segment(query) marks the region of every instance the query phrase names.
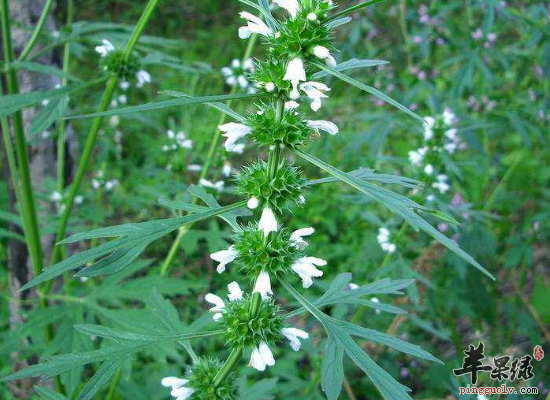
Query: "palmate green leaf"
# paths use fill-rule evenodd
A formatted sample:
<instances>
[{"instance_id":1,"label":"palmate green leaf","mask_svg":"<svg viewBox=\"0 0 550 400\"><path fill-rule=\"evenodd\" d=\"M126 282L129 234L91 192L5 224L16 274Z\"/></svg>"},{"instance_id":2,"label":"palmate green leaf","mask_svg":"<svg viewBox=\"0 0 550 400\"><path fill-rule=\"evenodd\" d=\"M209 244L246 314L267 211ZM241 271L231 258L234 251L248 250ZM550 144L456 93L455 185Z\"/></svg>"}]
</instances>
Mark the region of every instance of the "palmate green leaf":
<instances>
[{"instance_id":1,"label":"palmate green leaf","mask_svg":"<svg viewBox=\"0 0 550 400\"><path fill-rule=\"evenodd\" d=\"M336 77L380 99L404 112L410 116L422 122L423 122L423 118L422 118L405 106L373 87L369 86L350 77L342 73L336 69L325 65L318 62L313 62L316 66L327 73Z\"/></svg>"},{"instance_id":2,"label":"palmate green leaf","mask_svg":"<svg viewBox=\"0 0 550 400\"><path fill-rule=\"evenodd\" d=\"M318 299L313 302L316 307L321 308L330 305L339 304L364 305L374 309L396 314L402 314L407 312L402 309L390 304L380 303L362 299L366 296L371 296L377 294L404 294L401 290L415 282L411 279L401 280L391 280L387 278L379 280L364 286L359 287L353 290L349 288L352 276L350 273L340 273L333 281L325 293ZM303 307L285 315L289 318L299 314L304 311Z\"/></svg>"},{"instance_id":3,"label":"palmate green leaf","mask_svg":"<svg viewBox=\"0 0 550 400\"><path fill-rule=\"evenodd\" d=\"M10 230L4 229L5 228L0 228L0 239L5 238L17 240L24 243L26 242L24 236Z\"/></svg>"},{"instance_id":4,"label":"palmate green leaf","mask_svg":"<svg viewBox=\"0 0 550 400\"><path fill-rule=\"evenodd\" d=\"M103 112L98 112L89 114L66 117L65 119L80 119L111 116L116 115L124 115L141 112L157 110L171 107L195 104L211 103L221 101L259 98L267 95L262 93L258 93L256 94L243 94L221 95L194 97L184 97L176 99L157 101L136 106L132 106L110 110Z\"/></svg>"},{"instance_id":5,"label":"palmate green leaf","mask_svg":"<svg viewBox=\"0 0 550 400\"><path fill-rule=\"evenodd\" d=\"M17 225L21 227L22 225L21 219L20 219L19 215L16 214L8 211L0 211L0 221L3 221L8 223Z\"/></svg>"},{"instance_id":6,"label":"palmate green leaf","mask_svg":"<svg viewBox=\"0 0 550 400\"><path fill-rule=\"evenodd\" d=\"M420 189L423 184L419 181L414 179L396 175L384 174L377 174L374 170L362 167L347 173L354 176L357 178L368 181L399 185L403 187L414 189ZM339 179L332 177L328 177L309 181L308 186L325 183L338 182Z\"/></svg>"},{"instance_id":7,"label":"palmate green leaf","mask_svg":"<svg viewBox=\"0 0 550 400\"><path fill-rule=\"evenodd\" d=\"M428 211L426 208L411 200L403 196L378 186L371 184L352 175L344 172L330 165L319 159L300 150L295 150L298 155L343 182L349 185L365 195L369 198L378 202L400 216L411 226L415 229L423 231L442 244L458 256L479 270L494 281L495 278L472 257L463 250L453 241L441 233L421 217L416 210Z\"/></svg>"},{"instance_id":8,"label":"palmate green leaf","mask_svg":"<svg viewBox=\"0 0 550 400\"><path fill-rule=\"evenodd\" d=\"M78 324L73 327L78 331L86 335L112 339L118 341L124 340L131 341L160 342L170 342L175 341L186 340L190 337L188 333L183 333L172 335L154 335L125 331L94 324ZM225 333L223 330L214 330L198 334L194 334L194 338L212 336ZM185 327L180 323L181 327L178 326L179 331Z\"/></svg>"},{"instance_id":9,"label":"palmate green leaf","mask_svg":"<svg viewBox=\"0 0 550 400\"><path fill-rule=\"evenodd\" d=\"M178 201L162 200L164 199L159 200L159 204L171 208L182 211L185 211L193 213L198 212L203 212L206 210L221 207L214 196L206 191L202 186L191 185L186 189L192 196L200 198L209 207L201 206L196 204ZM241 216L248 216L252 214L246 209L229 212L217 215L223 220L229 224L236 232L241 232L242 229L236 219Z\"/></svg>"},{"instance_id":10,"label":"palmate green leaf","mask_svg":"<svg viewBox=\"0 0 550 400\"><path fill-rule=\"evenodd\" d=\"M324 353L322 368L322 387L329 400L335 400L339 397L343 380L343 354L347 355L355 364L361 368L386 400L413 400L407 393L409 389L399 383L383 369L375 363L351 337L351 335L365 337L389 345L398 350L409 354L420 355L426 359L437 361L431 354L422 350L418 347L381 333L370 330L365 330L359 326L332 318L324 313L300 294L287 282L283 278L279 277L281 283L290 294L322 324L327 333L327 347Z\"/></svg>"},{"instance_id":11,"label":"palmate green leaf","mask_svg":"<svg viewBox=\"0 0 550 400\"><path fill-rule=\"evenodd\" d=\"M388 61L380 60L360 59L356 59L354 58L338 64L333 68L337 71L341 72L360 68L371 67L388 64ZM329 73L325 71L319 71L312 75L312 79L319 79L325 77L329 75Z\"/></svg>"},{"instance_id":12,"label":"palmate green leaf","mask_svg":"<svg viewBox=\"0 0 550 400\"><path fill-rule=\"evenodd\" d=\"M79 81L79 79L64 71L63 70L52 65L48 65L35 62L27 61L17 61L10 64L10 67L16 70L26 70L43 74L56 76L60 78L64 78L71 81Z\"/></svg>"},{"instance_id":13,"label":"palmate green leaf","mask_svg":"<svg viewBox=\"0 0 550 400\"><path fill-rule=\"evenodd\" d=\"M108 274L117 272L130 265L150 243L172 232L186 224L193 223L243 207L245 203L244 201L225 207L221 207L198 213L181 217L120 225L106 228L101 228L77 234L66 239L60 243L71 243L88 239L118 237L113 240L76 254L52 266L45 268L43 272L23 286L20 290L26 290L46 281L54 278L64 273L78 268L85 264L100 259L79 273L79 276L95 276L99 274Z\"/></svg>"},{"instance_id":14,"label":"palmate green leaf","mask_svg":"<svg viewBox=\"0 0 550 400\"><path fill-rule=\"evenodd\" d=\"M28 136L31 137L44 131L50 127L55 122L61 119L65 116L67 109L69 100L69 96L63 96L50 102L41 110L40 110L34 118L29 129Z\"/></svg>"},{"instance_id":15,"label":"palmate green leaf","mask_svg":"<svg viewBox=\"0 0 550 400\"><path fill-rule=\"evenodd\" d=\"M70 371L75 368L83 366L91 363L114 359L127 356L133 353L141 351L148 347L162 342L162 341L144 341L127 341L123 343L95 350L80 353L76 353L53 356L38 364L30 366L0 379L0 382L3 382L25 378L42 376L48 378ZM187 340L214 335L212 332L190 332L179 336L177 340ZM164 342L170 342L175 341L172 336Z\"/></svg>"},{"instance_id":16,"label":"palmate green leaf","mask_svg":"<svg viewBox=\"0 0 550 400\"><path fill-rule=\"evenodd\" d=\"M325 24L326 27L331 30L343 25L344 25L352 21L352 18L350 17L340 17L342 18L337 18Z\"/></svg>"},{"instance_id":17,"label":"palmate green leaf","mask_svg":"<svg viewBox=\"0 0 550 400\"><path fill-rule=\"evenodd\" d=\"M68 400L67 397L63 396L63 395L52 390L46 387L34 386L34 389L39 396L41 400Z\"/></svg>"},{"instance_id":18,"label":"palmate green leaf","mask_svg":"<svg viewBox=\"0 0 550 400\"><path fill-rule=\"evenodd\" d=\"M223 103L219 102L209 102L204 104L207 105L243 123L247 120L245 117L236 112L227 105ZM160 93L165 94L169 96L180 98L191 98L193 97L185 93L172 90L167 90Z\"/></svg>"},{"instance_id":19,"label":"palmate green leaf","mask_svg":"<svg viewBox=\"0 0 550 400\"><path fill-rule=\"evenodd\" d=\"M98 79L88 82L73 86L67 86L52 90L40 91L34 91L29 93L25 93L10 95L5 95L0 97L0 117L6 116L19 110L33 106L44 100L52 101L60 98L74 92L79 91L103 81L107 78L103 77Z\"/></svg>"},{"instance_id":20,"label":"palmate green leaf","mask_svg":"<svg viewBox=\"0 0 550 400\"><path fill-rule=\"evenodd\" d=\"M121 365L125 362L128 357L121 357L119 358L105 361L96 372L92 377L86 384L79 394L76 400L89 400L93 398L97 392L107 385L111 378Z\"/></svg>"}]
</instances>

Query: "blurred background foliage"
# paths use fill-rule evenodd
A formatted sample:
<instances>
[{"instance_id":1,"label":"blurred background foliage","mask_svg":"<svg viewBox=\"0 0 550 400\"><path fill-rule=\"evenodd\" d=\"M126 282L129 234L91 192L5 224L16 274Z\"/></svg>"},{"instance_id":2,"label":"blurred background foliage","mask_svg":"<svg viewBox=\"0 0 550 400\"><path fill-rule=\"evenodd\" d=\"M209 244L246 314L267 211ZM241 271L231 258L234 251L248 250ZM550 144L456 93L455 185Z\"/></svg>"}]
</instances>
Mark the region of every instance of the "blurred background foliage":
<instances>
[{"instance_id":1,"label":"blurred background foliage","mask_svg":"<svg viewBox=\"0 0 550 400\"><path fill-rule=\"evenodd\" d=\"M363 58L388 60L387 65L354 73L354 77L387 93L423 116L435 116L452 109L462 148L442 160L451 188L433 200L435 207L456 219L460 225L439 224L440 229L457 241L498 279L494 283L426 236L410 230L400 218L336 183L314 186L308 193L306 206L293 210L292 227L314 226L317 233L311 238L312 253L327 260L326 279L317 283L319 294L340 271L352 271L354 283L362 284L383 278L413 278L417 281L400 300L389 299L409 311L409 315L377 314L373 309L354 316L366 327L389 332L421 346L444 361L445 365L433 364L363 343L379 364L411 389L414 399L458 398L458 387L470 383L453 376L452 369L461 366L464 348L483 340L487 356L532 354L535 344L550 352L550 154L548 143L550 128L550 4L544 1L452 0L391 0L354 15L352 22L338 29L336 40L341 50L336 59ZM216 274L208 254L226 247L230 229L215 219L194 226L181 243L168 277L159 277L159 269L173 238L156 241L129 273L85 281L73 280L69 297L60 296L49 310L32 310L33 299L24 304L26 324L10 328L8 276L4 268L0 268L0 376L15 370L22 359L94 348L94 343L71 327L79 321L129 327L159 323L147 309L159 298L149 297L153 287L172 301L184 323L191 322L207 309L201 296L224 287L232 277ZM203 165L220 117L216 110L199 105L112 118L105 123L70 231L170 216L170 211L158 205L157 199L184 199L186 186L199 183L194 166ZM160 92L170 88L194 95L226 94L233 88L225 83L221 68L242 57L247 44L237 38L239 2L162 0L137 49L151 77L151 84L118 92L118 104L138 105L161 97ZM409 162L408 153L423 146L423 128L408 117L364 93L333 80L329 99L319 114L337 123L341 132L335 137L320 136L309 151L345 171L363 167L424 180L425 174ZM99 76L98 55L92 50L104 38L121 47L142 10L144 1L115 0L76 1L76 29L88 30L74 42L70 72L86 82ZM322 331L318 329L301 353L281 352L276 365L251 388L246 382L248 370L240 381L242 399L323 399L319 383ZM153 400L169 398L159 383L161 377L180 373L188 359L174 344L128 358L116 376L113 399ZM210 188L224 205L233 199L231 179L224 175L229 165L235 170L246 160L263 155L250 145L242 155L226 153L220 145L208 181L225 181L222 191ZM353 393L343 393L341 398L373 399L379 396L362 373L350 365L346 372ZM48 216L42 220L45 232L53 232L58 216L51 199L55 180L40 182L39 203ZM101 87L94 86L71 97L71 114L91 113L101 96ZM534 361L535 378L528 385L539 387L540 395L525 398L545 399L549 386L550 364ZM194 147L165 151L168 130L183 131ZM81 386L93 371L87 367L63 375L63 381L70 392ZM28 398L31 388L17 383L0 386L1 399ZM2 214L0 264L6 264L9 235L6 230L10 215ZM205 339L194 349L201 354L222 353L223 343ZM384 252L377 238L380 228L387 228L396 251ZM57 335L53 343L45 348L42 328L53 321ZM72 121L76 136L82 141L90 122L86 119ZM0 180L0 210L7 210L6 179ZM119 284L116 296L102 296L102 288ZM62 27L64 11L61 1L54 14ZM34 143L55 138L43 133L30 138ZM43 43L55 43L60 34L51 31ZM305 171L311 179L319 178L319 172L309 166ZM355 313L346 306L336 306L333 313ZM235 101L234 108L244 113L248 105ZM497 385L485 375L480 386ZM426 202L425 193L406 193ZM18 359L9 356L16 350Z\"/></svg>"}]
</instances>

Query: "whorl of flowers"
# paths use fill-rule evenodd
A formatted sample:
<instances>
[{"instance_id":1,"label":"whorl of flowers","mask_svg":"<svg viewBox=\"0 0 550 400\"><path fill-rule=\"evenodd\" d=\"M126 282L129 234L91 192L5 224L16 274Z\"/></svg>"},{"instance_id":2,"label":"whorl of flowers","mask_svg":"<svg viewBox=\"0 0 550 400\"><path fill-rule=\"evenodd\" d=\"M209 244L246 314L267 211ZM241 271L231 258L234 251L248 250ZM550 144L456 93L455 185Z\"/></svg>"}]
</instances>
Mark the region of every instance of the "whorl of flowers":
<instances>
[{"instance_id":1,"label":"whorl of flowers","mask_svg":"<svg viewBox=\"0 0 550 400\"><path fill-rule=\"evenodd\" d=\"M236 387L232 384L236 374L232 373L227 380L217 387L212 385L212 380L223 364L219 360L212 358L203 358L196 362L193 366L183 378L173 377L164 377L161 382L163 386L171 389L171 396L178 400L185 400L189 399L198 400L233 400L237 398Z\"/></svg>"},{"instance_id":2,"label":"whorl of flowers","mask_svg":"<svg viewBox=\"0 0 550 400\"><path fill-rule=\"evenodd\" d=\"M139 57L132 53L125 60L124 51L117 49L108 39L103 39L102 44L95 47L95 51L101 56L101 65L102 69L114 75L118 76L121 79L120 88L125 91L129 86L129 81L135 81L138 88L142 87L146 83L151 83L151 77L149 73L141 68L141 63Z\"/></svg>"},{"instance_id":3,"label":"whorl of flowers","mask_svg":"<svg viewBox=\"0 0 550 400\"><path fill-rule=\"evenodd\" d=\"M427 201L433 201L436 194L446 194L450 189L449 177L446 174L446 158L458 151L465 148L465 144L461 141L456 127L457 119L455 115L449 108L445 108L444 112L439 115L426 117L424 120L423 145L416 150L409 151L408 155L410 163L417 168L424 181L433 189L433 193L428 194Z\"/></svg>"}]
</instances>

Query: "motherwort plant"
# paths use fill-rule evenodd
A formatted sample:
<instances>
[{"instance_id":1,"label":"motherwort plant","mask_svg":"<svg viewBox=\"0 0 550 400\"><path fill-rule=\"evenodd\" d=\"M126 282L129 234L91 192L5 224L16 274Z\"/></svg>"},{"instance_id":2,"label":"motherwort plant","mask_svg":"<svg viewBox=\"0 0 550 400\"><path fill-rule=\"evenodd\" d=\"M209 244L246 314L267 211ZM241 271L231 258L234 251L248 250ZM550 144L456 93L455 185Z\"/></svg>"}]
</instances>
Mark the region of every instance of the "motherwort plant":
<instances>
[{"instance_id":1,"label":"motherwort plant","mask_svg":"<svg viewBox=\"0 0 550 400\"><path fill-rule=\"evenodd\" d=\"M422 118L381 92L344 74L348 70L379 65L384 62L373 60L337 61L338 52L333 40L333 30L351 19L347 15L356 10L381 1L370 0L339 12L331 0L274 0L272 5L265 1L240 0L256 13L245 11L240 13L244 23L237 32L242 40L258 34L264 43L266 58L255 60L248 78L253 83L256 93L200 97L191 97L183 93L168 91L175 99L88 115L95 117L129 113L170 106L203 103L225 113L234 120L219 126L225 148L230 151L244 141L252 142L267 152L267 161L256 160L243 167L235 178L236 194L243 200L223 207L201 187L191 186L188 193L204 201L204 205L165 200L163 204L189 214L172 218L98 229L74 235L63 242L70 243L86 239L113 238L47 268L24 287L24 290L82 266L76 276L91 277L116 273L128 268L150 243L187 225L218 215L234 229L231 246L209 255L217 264L217 273L231 275L228 295L209 293L204 298L212 307L213 320L210 325L198 324L162 337L153 329L147 334L106 330L96 325L83 330L101 337L116 337L121 343L101 349L101 353L85 354L73 359L80 364L94 361L115 362L121 354L131 353L164 342L177 341L188 351L193 361L184 377L165 377L162 382L176 399L234 399L238 395L234 383L244 357L249 360L248 366L262 372L276 363L276 355L285 351L284 341L288 342L293 351L300 351L302 342L311 339L311 330L295 327L291 319L304 312L311 314L326 331L320 372L322 389L329 399L338 399L344 382L344 354L363 371L385 399L409 399L408 390L383 369L353 340L353 336L385 344L410 355L437 362L436 358L420 348L390 336L328 315L322 309L327 306L339 304L370 307L381 311L402 312L398 308L364 298L385 294L398 294L413 281L384 279L362 286L351 284L351 275L345 273L337 276L322 296L314 299L312 288L304 297L296 287L309 288L330 268L326 261L309 254L307 238L314 233L314 226L292 230L288 226L293 208L302 206L307 200L306 192L318 184L342 182L401 216L410 226L424 231L462 258L490 276L478 263L428 223L422 216L438 213L380 185L391 184L409 188L417 186L417 182L397 176L381 175L364 168L349 172L344 172L304 151L306 145L321 134L337 135L339 129L334 123L314 116L329 99L331 88L321 80L328 76L335 77L375 96L422 122ZM13 374L7 379L63 373L71 365L67 356L55 356L45 362ZM229 355L223 362L208 355L197 356L189 340L220 335ZM300 168L291 161L297 158L312 164L329 174L329 178L308 181ZM248 114L242 116L221 101L253 98ZM244 208L251 210L253 217L245 224L236 221ZM295 301L279 303L284 291ZM277 20L270 11L273 5L278 5ZM295 304L300 307L289 312L286 308Z\"/></svg>"}]
</instances>

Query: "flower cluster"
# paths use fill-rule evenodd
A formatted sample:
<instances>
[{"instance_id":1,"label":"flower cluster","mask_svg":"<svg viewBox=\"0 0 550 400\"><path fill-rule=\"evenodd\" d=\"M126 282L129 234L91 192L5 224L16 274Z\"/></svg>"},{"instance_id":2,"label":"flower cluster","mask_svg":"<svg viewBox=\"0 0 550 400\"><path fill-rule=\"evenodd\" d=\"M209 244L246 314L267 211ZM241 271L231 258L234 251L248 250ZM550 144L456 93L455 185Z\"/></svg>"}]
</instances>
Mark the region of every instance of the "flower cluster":
<instances>
[{"instance_id":1,"label":"flower cluster","mask_svg":"<svg viewBox=\"0 0 550 400\"><path fill-rule=\"evenodd\" d=\"M123 81L119 84L121 89L126 90L130 85L129 81L135 80L138 88L142 87L146 83L151 83L151 77L148 72L140 68L141 64L139 58L134 54L132 54L125 59L123 51L116 49L112 43L106 39L102 39L102 44L95 47L95 51L101 56L101 63L103 70L107 71L119 77Z\"/></svg>"},{"instance_id":2,"label":"flower cluster","mask_svg":"<svg viewBox=\"0 0 550 400\"><path fill-rule=\"evenodd\" d=\"M182 130L175 134L173 130L166 130L167 143L162 146L162 150L165 152L172 150L176 150L180 148L190 149L193 147L193 143L191 139L187 139L185 134Z\"/></svg>"},{"instance_id":3,"label":"flower cluster","mask_svg":"<svg viewBox=\"0 0 550 400\"><path fill-rule=\"evenodd\" d=\"M209 358L199 360L189 371L185 378L171 377L166 377L162 379L161 384L171 389L171 396L178 400L184 400L192 398L194 400L233 400L237 398L236 390L233 384L234 374L224 383L217 387L212 386L212 381L222 365L220 360Z\"/></svg>"},{"instance_id":4,"label":"flower cluster","mask_svg":"<svg viewBox=\"0 0 550 400\"><path fill-rule=\"evenodd\" d=\"M54 205L58 213L58 214L62 214L64 212L65 208L65 196L61 193L57 191L54 191L50 193L49 198L50 200ZM84 200L83 196L79 195L76 195L74 199L74 205L78 205L82 204Z\"/></svg>"},{"instance_id":5,"label":"flower cluster","mask_svg":"<svg viewBox=\"0 0 550 400\"><path fill-rule=\"evenodd\" d=\"M387 228L383 227L379 229L379 232L377 236L377 239L379 243L382 250L388 253L394 253L397 249L395 244L390 241L390 232Z\"/></svg>"},{"instance_id":6,"label":"flower cluster","mask_svg":"<svg viewBox=\"0 0 550 400\"><path fill-rule=\"evenodd\" d=\"M238 59L234 59L229 66L226 66L221 69L221 72L224 78L225 83L230 86L233 87L238 85L241 89L245 90L249 93L255 93L256 89L250 82L247 77L254 72L254 67L252 59L248 58L242 62Z\"/></svg>"},{"instance_id":7,"label":"flower cluster","mask_svg":"<svg viewBox=\"0 0 550 400\"><path fill-rule=\"evenodd\" d=\"M105 180L104 174L105 175L103 170L98 170L95 175L95 176L91 181L91 185L94 190L99 190L97 189L103 188L107 191L110 191L114 189L119 183L120 182L116 179Z\"/></svg>"},{"instance_id":8,"label":"flower cluster","mask_svg":"<svg viewBox=\"0 0 550 400\"><path fill-rule=\"evenodd\" d=\"M442 114L434 117L425 117L424 122L423 145L416 150L409 151L408 155L410 163L421 171L422 179L427 182L435 192L428 194L427 201L432 201L436 198L434 193L443 194L448 192L450 188L449 178L445 173L445 158L453 154L458 150L465 148L465 144L460 139L456 125L457 119L454 113L447 107Z\"/></svg>"},{"instance_id":9,"label":"flower cluster","mask_svg":"<svg viewBox=\"0 0 550 400\"><path fill-rule=\"evenodd\" d=\"M282 160L279 164L276 173L270 176L268 169L267 163L260 161L255 162L248 166L245 166L235 180L237 185L237 193L243 195L249 199L251 208L255 208L259 206L265 207L266 206L280 213L284 210L287 203L303 204L304 200L302 193L302 189L305 185L305 181L302 177L300 169L289 164L286 160Z\"/></svg>"},{"instance_id":10,"label":"flower cluster","mask_svg":"<svg viewBox=\"0 0 550 400\"><path fill-rule=\"evenodd\" d=\"M249 115L244 123L231 122L218 126L226 138L225 147L228 152L241 152L245 145L237 142L246 137L253 139L257 144L266 146L271 150L277 147L282 148L295 148L305 143L308 138L321 131L334 135L339 131L337 125L329 121L321 120L309 120L297 111L298 103L292 100L285 103L283 107L278 109L272 105L258 104L258 111Z\"/></svg>"},{"instance_id":11,"label":"flower cluster","mask_svg":"<svg viewBox=\"0 0 550 400\"><path fill-rule=\"evenodd\" d=\"M260 371L264 371L267 366L274 366L275 360L269 345L273 345L284 336L289 342L292 349L297 352L301 346L300 338L305 340L309 337L308 333L296 328L284 326L281 309L271 297L263 298L257 307L253 304L251 296L244 295L240 287L235 281L228 285L229 294L227 303L220 297L211 293L205 295L205 300L214 305L210 310L214 314L213 318L224 328L226 341L234 348L252 347L249 365Z\"/></svg>"}]
</instances>

